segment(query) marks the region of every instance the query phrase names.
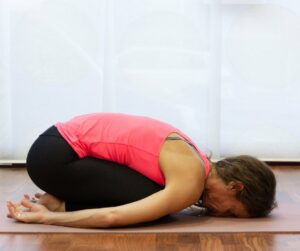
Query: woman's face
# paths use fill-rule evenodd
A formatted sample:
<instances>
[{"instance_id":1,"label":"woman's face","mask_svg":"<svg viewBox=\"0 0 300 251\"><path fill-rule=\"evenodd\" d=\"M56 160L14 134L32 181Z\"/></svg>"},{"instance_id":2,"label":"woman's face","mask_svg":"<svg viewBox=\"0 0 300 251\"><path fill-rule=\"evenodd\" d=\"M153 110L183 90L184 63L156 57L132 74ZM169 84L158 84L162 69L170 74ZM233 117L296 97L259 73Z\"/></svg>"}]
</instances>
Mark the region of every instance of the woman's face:
<instances>
[{"instance_id":1,"label":"woman's face","mask_svg":"<svg viewBox=\"0 0 300 251\"><path fill-rule=\"evenodd\" d=\"M238 217L245 218L249 217L248 213L245 206L241 202L236 199L236 193L244 188L242 182L230 182L227 186L220 177L216 176L208 179L207 180L205 187L202 206L207 208L209 215L220 217Z\"/></svg>"}]
</instances>

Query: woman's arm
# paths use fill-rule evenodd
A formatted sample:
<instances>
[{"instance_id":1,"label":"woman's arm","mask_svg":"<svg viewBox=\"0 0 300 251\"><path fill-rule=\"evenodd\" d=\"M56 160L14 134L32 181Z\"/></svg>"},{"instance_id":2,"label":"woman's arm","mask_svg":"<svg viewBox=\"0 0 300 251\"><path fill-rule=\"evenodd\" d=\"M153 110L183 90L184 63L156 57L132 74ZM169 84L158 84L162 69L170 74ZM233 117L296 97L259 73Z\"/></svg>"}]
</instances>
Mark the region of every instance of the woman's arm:
<instances>
[{"instance_id":1,"label":"woman's arm","mask_svg":"<svg viewBox=\"0 0 300 251\"><path fill-rule=\"evenodd\" d=\"M124 205L115 207L82 210L71 212L54 212L49 214L43 219L43 223L48 224L76 227L86 227L101 228L125 226L145 222L152 221L174 212L175 212L187 207L193 203L189 199L185 199L184 204L181 198L181 194L179 194L184 192L166 188L166 189L158 192L144 199Z\"/></svg>"},{"instance_id":2,"label":"woman's arm","mask_svg":"<svg viewBox=\"0 0 300 251\"><path fill-rule=\"evenodd\" d=\"M115 227L135 224L155 220L169 214L180 210L187 207L196 201L185 195L188 190L183 187L181 189L169 187L143 199L135 202L120 206L96 209L89 209L70 212L52 212L42 205L30 202L29 200L23 199L21 203L28 211L19 211L12 203L8 203L8 207L11 217L19 221L27 223L36 223L56 225L85 228L83 227L100 228Z\"/></svg>"},{"instance_id":3,"label":"woman's arm","mask_svg":"<svg viewBox=\"0 0 300 251\"><path fill-rule=\"evenodd\" d=\"M123 226L146 222L155 220L164 216L181 210L195 203L199 198L202 192L204 185L204 171L201 160L200 160L189 154L189 151L179 153L172 150L166 150L160 161L166 180L166 185L165 189L138 201L124 205L115 207L82 210L70 212L51 212L41 205L33 203L25 199L22 201L22 205L28 209L28 212L18 212L11 202L8 206L11 216L17 220L30 223L39 223L75 227L87 227L102 228ZM182 141L175 144L182 144Z\"/></svg>"}]
</instances>

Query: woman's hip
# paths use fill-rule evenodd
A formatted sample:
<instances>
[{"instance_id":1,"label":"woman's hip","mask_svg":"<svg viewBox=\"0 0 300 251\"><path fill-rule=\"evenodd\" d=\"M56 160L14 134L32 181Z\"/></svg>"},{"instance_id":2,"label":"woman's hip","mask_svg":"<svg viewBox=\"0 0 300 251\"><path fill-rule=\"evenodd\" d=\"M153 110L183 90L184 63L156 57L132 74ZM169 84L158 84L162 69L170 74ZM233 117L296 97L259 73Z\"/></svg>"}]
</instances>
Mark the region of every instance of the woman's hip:
<instances>
[{"instance_id":1,"label":"woman's hip","mask_svg":"<svg viewBox=\"0 0 300 251\"><path fill-rule=\"evenodd\" d=\"M49 128L38 137L32 145L28 153L26 163L28 170L37 168L41 169L50 168L54 168L59 166L73 161L79 159L76 153L71 147L63 138L59 133L55 126L52 126Z\"/></svg>"}]
</instances>

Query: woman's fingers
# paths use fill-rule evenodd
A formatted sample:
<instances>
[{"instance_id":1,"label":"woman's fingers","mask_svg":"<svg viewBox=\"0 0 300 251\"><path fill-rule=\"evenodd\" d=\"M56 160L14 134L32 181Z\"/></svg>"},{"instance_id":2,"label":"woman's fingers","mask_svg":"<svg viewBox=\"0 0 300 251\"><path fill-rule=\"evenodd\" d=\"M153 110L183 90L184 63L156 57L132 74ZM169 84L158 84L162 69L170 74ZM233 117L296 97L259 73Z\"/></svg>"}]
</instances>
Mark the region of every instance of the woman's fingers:
<instances>
[{"instance_id":1,"label":"woman's fingers","mask_svg":"<svg viewBox=\"0 0 300 251\"><path fill-rule=\"evenodd\" d=\"M45 212L49 211L45 206L39 203L37 203L24 199L21 202L21 206L26 207L24 208L28 209L23 212Z\"/></svg>"},{"instance_id":2,"label":"woman's fingers","mask_svg":"<svg viewBox=\"0 0 300 251\"><path fill-rule=\"evenodd\" d=\"M20 215L21 216L20 212L17 211L16 207L12 202L8 201L7 203L7 207L9 211L9 215L13 218L17 220L19 220Z\"/></svg>"},{"instance_id":3,"label":"woman's fingers","mask_svg":"<svg viewBox=\"0 0 300 251\"><path fill-rule=\"evenodd\" d=\"M31 199L29 194L24 194L24 199L28 199L28 200L32 199L30 200L36 201L36 199L40 199L43 195L42 193L35 193L33 197Z\"/></svg>"},{"instance_id":4,"label":"woman's fingers","mask_svg":"<svg viewBox=\"0 0 300 251\"><path fill-rule=\"evenodd\" d=\"M24 222L29 223L41 223L44 216L48 211L44 206L39 204L33 203L26 199L21 200L21 206L26 209L22 210L13 203L9 201L7 202L7 206L9 213L8 212L8 217L14 218L15 220Z\"/></svg>"},{"instance_id":5,"label":"woman's fingers","mask_svg":"<svg viewBox=\"0 0 300 251\"><path fill-rule=\"evenodd\" d=\"M26 199L30 199L30 196L28 194L24 194L24 198Z\"/></svg>"},{"instance_id":6,"label":"woman's fingers","mask_svg":"<svg viewBox=\"0 0 300 251\"><path fill-rule=\"evenodd\" d=\"M31 198L30 199L30 195L26 194L24 194L24 199L31 200L33 202L37 202L37 199L40 199L42 195L41 193L35 193L35 195Z\"/></svg>"},{"instance_id":7,"label":"woman's fingers","mask_svg":"<svg viewBox=\"0 0 300 251\"><path fill-rule=\"evenodd\" d=\"M35 197L38 199L40 199L41 198L43 194L39 193L35 193Z\"/></svg>"},{"instance_id":8,"label":"woman's fingers","mask_svg":"<svg viewBox=\"0 0 300 251\"><path fill-rule=\"evenodd\" d=\"M24 214L26 214L26 212L19 211L12 203L8 203L7 208L8 206L9 213L9 217L12 218L13 218L18 221L27 222L26 217L25 219Z\"/></svg>"},{"instance_id":9,"label":"woman's fingers","mask_svg":"<svg viewBox=\"0 0 300 251\"><path fill-rule=\"evenodd\" d=\"M12 209L13 211L11 204L10 206L8 201L7 203L7 207L9 212L8 214L12 217L14 216L12 212Z\"/></svg>"},{"instance_id":10,"label":"woman's fingers","mask_svg":"<svg viewBox=\"0 0 300 251\"><path fill-rule=\"evenodd\" d=\"M10 212L10 208L9 207L11 206L9 200L7 203L8 212L7 215L8 218L12 218L12 216Z\"/></svg>"},{"instance_id":11,"label":"woman's fingers","mask_svg":"<svg viewBox=\"0 0 300 251\"><path fill-rule=\"evenodd\" d=\"M12 218L11 214L10 213L9 211L6 215L7 218ZM25 209L23 207L22 210L20 210L20 206L15 207L18 208L19 211L22 211Z\"/></svg>"},{"instance_id":12,"label":"woman's fingers","mask_svg":"<svg viewBox=\"0 0 300 251\"><path fill-rule=\"evenodd\" d=\"M37 206L35 202L30 201L27 199L23 199L21 202L21 206L22 206L30 210L35 209Z\"/></svg>"}]
</instances>

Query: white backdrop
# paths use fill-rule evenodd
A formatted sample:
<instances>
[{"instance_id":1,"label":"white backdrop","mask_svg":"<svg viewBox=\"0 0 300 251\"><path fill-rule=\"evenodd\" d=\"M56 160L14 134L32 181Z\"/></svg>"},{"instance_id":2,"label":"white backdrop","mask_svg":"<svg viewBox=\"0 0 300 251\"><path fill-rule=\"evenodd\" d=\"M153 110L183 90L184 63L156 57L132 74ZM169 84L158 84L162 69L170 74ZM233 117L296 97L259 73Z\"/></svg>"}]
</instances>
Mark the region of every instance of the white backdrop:
<instances>
[{"instance_id":1,"label":"white backdrop","mask_svg":"<svg viewBox=\"0 0 300 251\"><path fill-rule=\"evenodd\" d=\"M300 1L294 0L105 0L0 0L0 158L2 163L23 161L31 144L40 133L57 121L63 121L79 114L101 111L109 111L148 115L171 123L187 133L206 152L213 151L213 159L236 154L251 154L265 160L300 160L300 84Z\"/></svg>"}]
</instances>

